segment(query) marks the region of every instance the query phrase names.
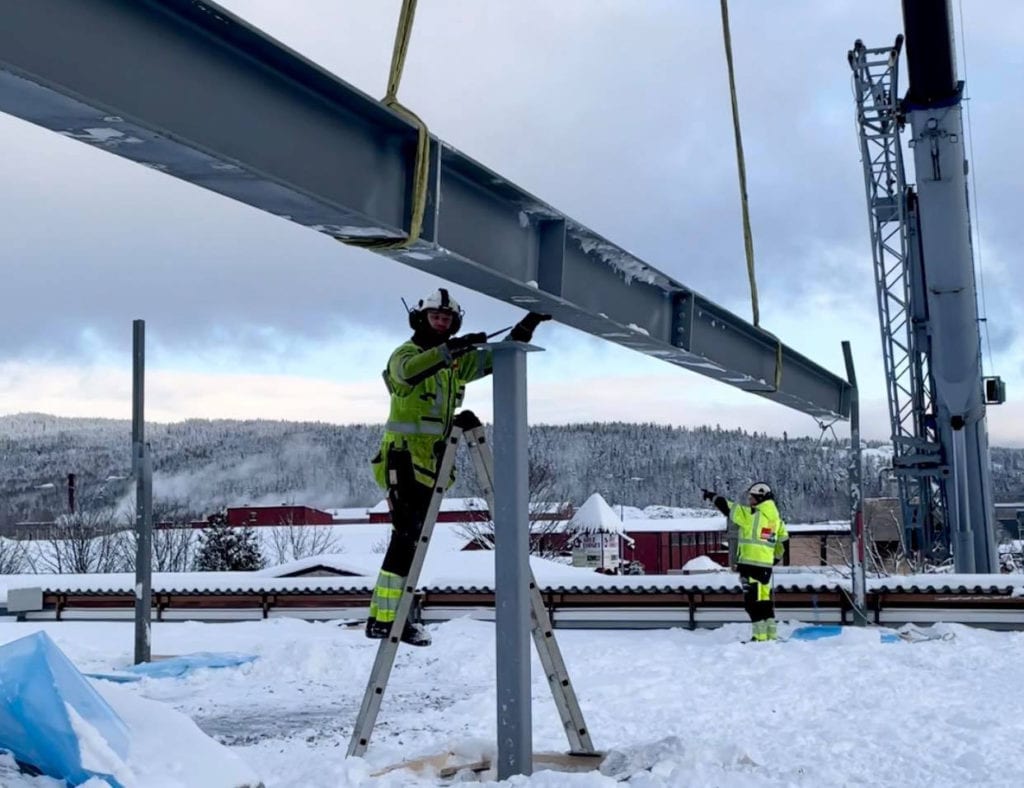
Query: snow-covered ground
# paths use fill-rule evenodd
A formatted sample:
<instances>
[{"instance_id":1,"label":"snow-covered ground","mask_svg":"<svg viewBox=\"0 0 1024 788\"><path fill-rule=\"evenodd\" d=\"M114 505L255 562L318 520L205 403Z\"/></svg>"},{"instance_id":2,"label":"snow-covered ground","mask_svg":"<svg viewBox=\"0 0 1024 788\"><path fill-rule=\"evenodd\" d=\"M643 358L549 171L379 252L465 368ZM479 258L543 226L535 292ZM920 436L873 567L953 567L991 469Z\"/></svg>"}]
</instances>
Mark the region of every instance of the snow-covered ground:
<instances>
[{"instance_id":1,"label":"snow-covered ground","mask_svg":"<svg viewBox=\"0 0 1024 788\"><path fill-rule=\"evenodd\" d=\"M610 752L622 771L646 766L628 781L633 786L885 785L890 786L1024 785L1024 762L1018 755L1024 696L1011 688L1024 650L1024 633L1000 633L942 624L925 631L937 638L923 642L882 643L878 629L846 630L839 638L745 645L748 626L732 625L717 630L559 631L558 636L596 747ZM425 650L402 647L366 759L346 759L346 747L376 648L357 627L282 619L230 624L167 623L154 625L153 652L159 655L212 651L248 652L260 658L242 667L201 671L180 679L147 679L120 687L122 692L165 703L193 718L200 728L227 745L272 788L435 785L436 775L397 771L374 777L376 771L406 759L453 750L469 757L493 750L495 735L495 650L493 625L464 618L431 627L435 643ZM103 672L129 665L133 639L132 624L69 622L44 624L0 622L0 643L44 628L83 672ZM546 682L533 658L533 741L535 751L565 751L566 743ZM541 772L507 783L518 786L612 786L612 775ZM52 788L54 781L14 775L0 759L0 783L11 788Z\"/></svg>"}]
</instances>

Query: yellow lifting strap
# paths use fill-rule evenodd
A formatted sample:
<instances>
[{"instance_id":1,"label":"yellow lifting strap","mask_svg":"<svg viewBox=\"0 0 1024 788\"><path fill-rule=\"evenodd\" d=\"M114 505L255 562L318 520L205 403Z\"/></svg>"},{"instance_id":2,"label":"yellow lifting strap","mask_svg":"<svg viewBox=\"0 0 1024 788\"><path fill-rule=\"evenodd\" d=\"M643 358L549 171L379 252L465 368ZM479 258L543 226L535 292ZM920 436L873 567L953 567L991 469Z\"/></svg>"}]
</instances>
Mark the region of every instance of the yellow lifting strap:
<instances>
[{"instance_id":1,"label":"yellow lifting strap","mask_svg":"<svg viewBox=\"0 0 1024 788\"><path fill-rule=\"evenodd\" d=\"M415 163L413 172L412 205L409 234L405 239L362 237L338 238L342 243L374 250L401 249L413 244L420 238L427 200L429 171L429 133L426 123L413 112L399 102L397 97L414 20L417 0L403 0L400 17L396 31L386 96L380 101L385 105L401 115L417 126L418 134Z\"/></svg>"},{"instance_id":2,"label":"yellow lifting strap","mask_svg":"<svg viewBox=\"0 0 1024 788\"><path fill-rule=\"evenodd\" d=\"M742 141L731 39L727 0L720 0L724 43L727 66L737 163L745 252L752 305L753 325L761 329L755 269L753 240L749 212L745 162ZM777 391L781 383L782 365L782 345L778 338L766 331L776 342L776 359L774 381L774 387Z\"/></svg>"}]
</instances>

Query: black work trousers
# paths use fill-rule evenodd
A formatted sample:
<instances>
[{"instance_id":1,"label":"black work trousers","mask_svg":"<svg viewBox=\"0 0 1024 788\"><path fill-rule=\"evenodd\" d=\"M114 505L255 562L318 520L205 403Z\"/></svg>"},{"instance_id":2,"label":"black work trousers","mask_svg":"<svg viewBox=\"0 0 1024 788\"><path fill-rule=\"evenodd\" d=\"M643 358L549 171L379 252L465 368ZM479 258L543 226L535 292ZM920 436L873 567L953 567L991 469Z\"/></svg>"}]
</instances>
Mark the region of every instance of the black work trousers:
<instances>
[{"instance_id":1,"label":"black work trousers","mask_svg":"<svg viewBox=\"0 0 1024 788\"><path fill-rule=\"evenodd\" d=\"M393 526L389 543L382 564L382 570L405 578L408 574L423 527L425 517L434 489L413 481L399 487L389 487L388 492L389 505L391 509Z\"/></svg>"},{"instance_id":2,"label":"black work trousers","mask_svg":"<svg viewBox=\"0 0 1024 788\"><path fill-rule=\"evenodd\" d=\"M744 597L744 607L752 623L774 618L774 608L772 578L772 568L740 563L737 568Z\"/></svg>"}]
</instances>

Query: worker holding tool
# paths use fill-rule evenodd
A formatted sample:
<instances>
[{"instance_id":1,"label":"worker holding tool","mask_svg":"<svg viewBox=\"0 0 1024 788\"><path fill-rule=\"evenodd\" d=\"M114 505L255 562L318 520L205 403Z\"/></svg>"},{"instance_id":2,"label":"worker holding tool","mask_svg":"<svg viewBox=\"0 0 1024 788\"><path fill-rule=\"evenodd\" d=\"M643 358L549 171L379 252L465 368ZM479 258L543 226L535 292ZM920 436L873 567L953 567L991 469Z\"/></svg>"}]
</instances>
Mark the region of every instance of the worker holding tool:
<instances>
[{"instance_id":1,"label":"worker holding tool","mask_svg":"<svg viewBox=\"0 0 1024 788\"><path fill-rule=\"evenodd\" d=\"M490 337L482 332L459 335L465 312L443 287L418 302L407 314L414 335L391 354L383 376L390 395L390 411L380 450L372 462L375 479L386 491L394 525L371 602L366 628L367 637L377 639L388 637L435 486L450 486L455 477L442 481L435 479L453 425L467 430L481 423L471 411L454 412L462 404L466 384L492 373L492 353L483 346ZM511 328L508 340L529 342L537 325L551 316L532 312ZM430 636L424 627L407 621L400 640L415 646L430 645Z\"/></svg>"},{"instance_id":2,"label":"worker holding tool","mask_svg":"<svg viewBox=\"0 0 1024 788\"><path fill-rule=\"evenodd\" d=\"M744 596L744 606L752 624L752 638L755 642L777 640L777 625L774 616L773 586L772 582L773 566L783 558L788 532L778 510L770 485L760 481L748 488L748 506L736 503L708 489L701 489L703 500L712 502L716 508L729 518L728 532L731 569L738 572Z\"/></svg>"}]
</instances>

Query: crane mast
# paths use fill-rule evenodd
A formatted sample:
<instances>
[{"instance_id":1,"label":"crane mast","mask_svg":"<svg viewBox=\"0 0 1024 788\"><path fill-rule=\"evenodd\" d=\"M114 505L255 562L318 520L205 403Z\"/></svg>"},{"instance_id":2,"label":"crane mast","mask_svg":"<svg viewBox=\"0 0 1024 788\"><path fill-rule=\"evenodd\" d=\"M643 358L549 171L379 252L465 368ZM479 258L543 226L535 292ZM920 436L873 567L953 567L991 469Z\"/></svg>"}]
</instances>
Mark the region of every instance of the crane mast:
<instances>
[{"instance_id":1,"label":"crane mast","mask_svg":"<svg viewBox=\"0 0 1024 788\"><path fill-rule=\"evenodd\" d=\"M902 508L907 549L933 556L951 549L957 573L997 573L996 552L985 404L1001 401L1001 389L987 399L982 369L976 287L971 244L961 109L963 83L956 80L949 0L903 0L909 86L905 98L898 95L898 61L904 37L889 47L868 49L858 40L848 55L854 78L867 195L894 456L893 464ZM909 127L917 189L907 185L899 133Z\"/></svg>"},{"instance_id":2,"label":"crane mast","mask_svg":"<svg viewBox=\"0 0 1024 788\"><path fill-rule=\"evenodd\" d=\"M942 555L950 547L944 538L945 508L945 480L950 471L944 462L933 419L934 385L928 366L927 303L923 296L923 272L919 253L916 199L907 184L899 135L902 127L898 80L903 36L898 36L893 46L867 49L859 39L847 56L853 73L861 151L867 196L877 300L893 449L893 471L903 518L904 542L909 552L933 556Z\"/></svg>"}]
</instances>

